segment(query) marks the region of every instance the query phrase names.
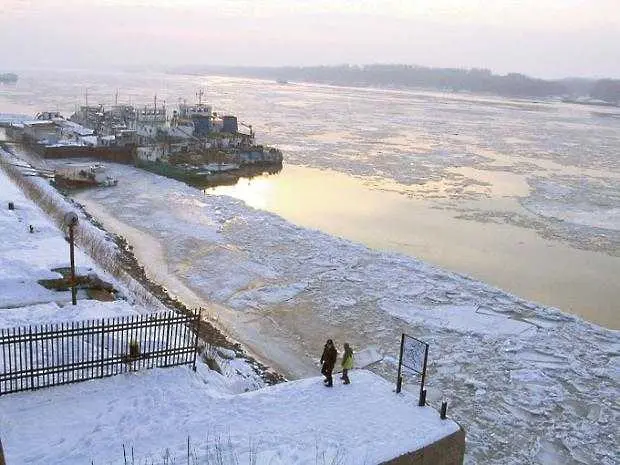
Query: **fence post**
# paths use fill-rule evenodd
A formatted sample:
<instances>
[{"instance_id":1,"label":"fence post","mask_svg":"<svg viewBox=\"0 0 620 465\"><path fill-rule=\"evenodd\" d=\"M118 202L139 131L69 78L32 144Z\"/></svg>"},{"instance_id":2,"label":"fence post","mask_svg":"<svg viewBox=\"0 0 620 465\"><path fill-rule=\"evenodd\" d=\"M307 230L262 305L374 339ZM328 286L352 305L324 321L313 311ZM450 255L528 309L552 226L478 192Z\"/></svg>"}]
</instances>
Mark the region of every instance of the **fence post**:
<instances>
[{"instance_id":1,"label":"fence post","mask_svg":"<svg viewBox=\"0 0 620 465\"><path fill-rule=\"evenodd\" d=\"M423 367L421 382L419 402L419 406L424 406L426 401L426 391L424 388L426 368L427 368L428 345L426 343L425 348Z\"/></svg>"},{"instance_id":2,"label":"fence post","mask_svg":"<svg viewBox=\"0 0 620 465\"><path fill-rule=\"evenodd\" d=\"M168 366L169 341L170 335L170 328L172 323L170 318L172 313L173 312L168 312L165 319L166 323L166 340L165 351L164 366Z\"/></svg>"},{"instance_id":3,"label":"fence post","mask_svg":"<svg viewBox=\"0 0 620 465\"><path fill-rule=\"evenodd\" d=\"M30 324L29 329L28 335L29 341L29 348L30 364L29 368L31 372L30 383L30 389L33 390L35 389L34 384L35 374L34 376L35 370L33 354L32 327Z\"/></svg>"},{"instance_id":4,"label":"fence post","mask_svg":"<svg viewBox=\"0 0 620 465\"><path fill-rule=\"evenodd\" d=\"M5 462L3 450L1 438L0 439L0 465L6 465L6 462Z\"/></svg>"},{"instance_id":5,"label":"fence post","mask_svg":"<svg viewBox=\"0 0 620 465\"><path fill-rule=\"evenodd\" d=\"M105 321L102 317L101 322L101 343L100 356L101 360L100 369L100 377L102 378L104 375L104 367L105 353L104 349L105 329Z\"/></svg>"},{"instance_id":6,"label":"fence post","mask_svg":"<svg viewBox=\"0 0 620 465\"><path fill-rule=\"evenodd\" d=\"M193 369L194 373L197 370L196 363L199 339L199 329L201 318L201 310L199 310L197 314L195 312L194 316L198 318L195 321L195 339L194 346L193 365Z\"/></svg>"},{"instance_id":7,"label":"fence post","mask_svg":"<svg viewBox=\"0 0 620 465\"><path fill-rule=\"evenodd\" d=\"M442 401L440 414L440 418L443 420L446 419L447 409L447 401Z\"/></svg>"},{"instance_id":8,"label":"fence post","mask_svg":"<svg viewBox=\"0 0 620 465\"><path fill-rule=\"evenodd\" d=\"M7 368L5 349L5 345L3 340L5 335L5 330L4 328L0 328L0 341L2 341L0 345L2 349L2 357L3 361L2 363L5 371L8 371ZM6 384L5 381L0 381L0 395L4 394L3 393L3 386Z\"/></svg>"},{"instance_id":9,"label":"fence post","mask_svg":"<svg viewBox=\"0 0 620 465\"><path fill-rule=\"evenodd\" d=\"M400 393L402 388L402 362L404 346L405 334L403 333L402 332L400 350L399 361L397 377L396 384L396 393Z\"/></svg>"}]
</instances>

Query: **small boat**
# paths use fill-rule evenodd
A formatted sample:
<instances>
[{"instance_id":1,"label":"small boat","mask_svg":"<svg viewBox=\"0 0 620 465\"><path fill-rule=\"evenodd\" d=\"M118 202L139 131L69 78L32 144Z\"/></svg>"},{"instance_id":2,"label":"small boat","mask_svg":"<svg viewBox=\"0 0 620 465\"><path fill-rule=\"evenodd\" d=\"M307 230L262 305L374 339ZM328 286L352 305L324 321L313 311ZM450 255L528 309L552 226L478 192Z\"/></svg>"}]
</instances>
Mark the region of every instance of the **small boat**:
<instances>
[{"instance_id":1,"label":"small boat","mask_svg":"<svg viewBox=\"0 0 620 465\"><path fill-rule=\"evenodd\" d=\"M105 169L104 165L97 163L89 166L80 166L80 164L71 164L56 170L54 178L55 182L59 187L68 188L101 187L110 187L115 186L119 183L117 179L104 173Z\"/></svg>"}]
</instances>

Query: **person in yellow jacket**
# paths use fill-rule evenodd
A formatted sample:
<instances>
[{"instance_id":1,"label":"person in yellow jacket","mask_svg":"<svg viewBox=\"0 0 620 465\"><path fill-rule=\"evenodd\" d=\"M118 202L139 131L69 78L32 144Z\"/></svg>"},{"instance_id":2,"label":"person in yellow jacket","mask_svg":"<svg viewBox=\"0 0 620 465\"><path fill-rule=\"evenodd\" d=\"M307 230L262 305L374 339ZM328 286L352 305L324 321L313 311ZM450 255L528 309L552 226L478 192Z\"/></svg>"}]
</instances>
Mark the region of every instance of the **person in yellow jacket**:
<instances>
[{"instance_id":1,"label":"person in yellow jacket","mask_svg":"<svg viewBox=\"0 0 620 465\"><path fill-rule=\"evenodd\" d=\"M349 344L345 342L344 347L344 352L341 364L342 368L342 375L341 379L343 380L343 384L350 384L350 380L348 376L348 371L353 368L353 362L354 358L353 356L353 352Z\"/></svg>"}]
</instances>

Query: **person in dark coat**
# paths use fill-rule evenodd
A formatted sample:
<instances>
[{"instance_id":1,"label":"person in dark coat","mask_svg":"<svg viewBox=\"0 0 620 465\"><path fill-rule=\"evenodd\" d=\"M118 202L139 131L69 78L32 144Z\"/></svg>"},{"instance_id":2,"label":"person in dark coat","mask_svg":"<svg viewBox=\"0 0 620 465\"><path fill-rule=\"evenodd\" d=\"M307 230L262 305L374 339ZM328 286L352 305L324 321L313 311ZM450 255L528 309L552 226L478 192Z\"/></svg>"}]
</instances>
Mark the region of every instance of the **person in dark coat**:
<instances>
[{"instance_id":1,"label":"person in dark coat","mask_svg":"<svg viewBox=\"0 0 620 465\"><path fill-rule=\"evenodd\" d=\"M337 356L337 352L331 339L328 339L325 345L323 353L320 361L322 365L321 373L325 376L324 384L328 387L333 387L332 372L336 362Z\"/></svg>"}]
</instances>

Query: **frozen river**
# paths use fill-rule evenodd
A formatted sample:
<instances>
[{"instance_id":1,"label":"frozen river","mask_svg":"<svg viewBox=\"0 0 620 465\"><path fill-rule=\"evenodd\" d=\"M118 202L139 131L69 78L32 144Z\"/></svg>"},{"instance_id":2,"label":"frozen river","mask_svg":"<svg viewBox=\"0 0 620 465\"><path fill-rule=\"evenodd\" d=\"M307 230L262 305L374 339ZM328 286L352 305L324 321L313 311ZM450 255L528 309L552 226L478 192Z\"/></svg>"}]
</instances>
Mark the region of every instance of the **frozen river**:
<instances>
[{"instance_id":1,"label":"frozen river","mask_svg":"<svg viewBox=\"0 0 620 465\"><path fill-rule=\"evenodd\" d=\"M69 115L88 93L89 102L112 102L117 89L120 102L151 102L156 93L159 102L176 103L180 97L191 101L198 88L204 88L216 110L238 114L241 120L254 125L259 141L279 146L285 152L287 165L279 175L240 182L238 186L215 189L207 193L234 196L255 207L276 213L294 223L360 242L376 249L399 252L484 281L522 297L578 315L611 328L620 328L620 287L614 278L620 274L620 110L567 104L520 101L466 95L339 88L298 84L284 85L257 80L153 74L89 73L82 71L22 72L17 86L0 86L0 111L33 113L45 109L58 109Z\"/></svg>"},{"instance_id":2,"label":"frozen river","mask_svg":"<svg viewBox=\"0 0 620 465\"><path fill-rule=\"evenodd\" d=\"M116 188L84 192L76 197L108 228L126 235L151 275L192 305L208 305L213 316L256 353L293 377L313 373L326 335L359 348L375 345L387 356L375 369L392 378L399 337L402 331L430 342L429 396L432 403L448 397L451 414L468 429L468 463L494 464L617 463L620 345L617 333L531 301L535 300L618 329L620 178L617 149L620 145L620 121L611 111L567 105L431 94L277 84L251 80L154 75L72 75L67 73L41 79L26 75L20 88L0 90L0 107L9 112L48 108L73 109L66 103L88 85L89 99L109 99L117 86L134 101L188 96L204 84L215 105L253 124L263 142L280 145L288 162L281 174L206 192L129 167L111 167L120 182ZM415 389L416 378L406 377L406 386ZM480 279L511 292L481 283Z\"/></svg>"}]
</instances>

